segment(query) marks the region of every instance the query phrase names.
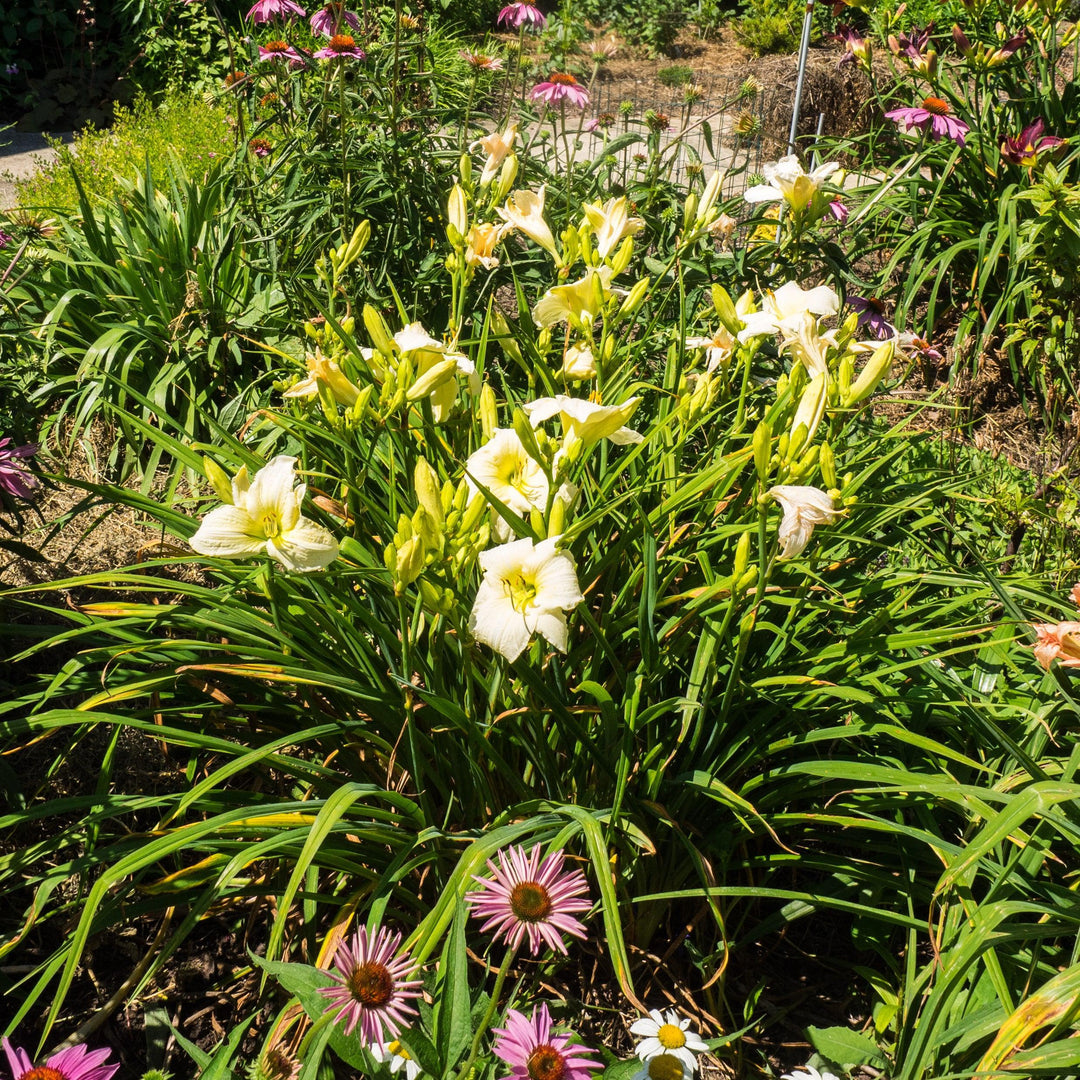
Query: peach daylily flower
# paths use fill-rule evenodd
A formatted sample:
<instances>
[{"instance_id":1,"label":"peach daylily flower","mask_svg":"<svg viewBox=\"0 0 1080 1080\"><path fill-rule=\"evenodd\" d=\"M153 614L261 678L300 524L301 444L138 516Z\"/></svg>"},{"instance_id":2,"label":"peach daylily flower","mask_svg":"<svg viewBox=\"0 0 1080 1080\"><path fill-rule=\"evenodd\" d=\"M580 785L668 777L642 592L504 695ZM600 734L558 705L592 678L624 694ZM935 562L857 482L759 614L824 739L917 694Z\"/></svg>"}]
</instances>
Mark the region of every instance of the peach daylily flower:
<instances>
[{"instance_id":1,"label":"peach daylily flower","mask_svg":"<svg viewBox=\"0 0 1080 1080\"><path fill-rule=\"evenodd\" d=\"M1036 659L1045 670L1049 670L1053 660L1057 659L1063 667L1080 667L1080 622L1064 621L1059 623L1031 624L1038 636L1038 641L1033 647Z\"/></svg>"}]
</instances>

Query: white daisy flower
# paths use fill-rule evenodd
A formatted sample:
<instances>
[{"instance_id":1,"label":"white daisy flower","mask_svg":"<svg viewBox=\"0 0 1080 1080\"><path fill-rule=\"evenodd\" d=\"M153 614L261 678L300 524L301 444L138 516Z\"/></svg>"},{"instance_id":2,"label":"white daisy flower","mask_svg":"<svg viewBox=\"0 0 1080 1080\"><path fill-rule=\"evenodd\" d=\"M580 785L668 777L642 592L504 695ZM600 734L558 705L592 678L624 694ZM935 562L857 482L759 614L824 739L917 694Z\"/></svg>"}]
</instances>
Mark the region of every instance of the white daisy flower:
<instances>
[{"instance_id":1,"label":"white daisy flower","mask_svg":"<svg viewBox=\"0 0 1080 1080\"><path fill-rule=\"evenodd\" d=\"M633 1076L631 1080L690 1080L693 1074L691 1070L682 1059L673 1054L665 1052L649 1058Z\"/></svg>"},{"instance_id":2,"label":"white daisy flower","mask_svg":"<svg viewBox=\"0 0 1080 1080\"><path fill-rule=\"evenodd\" d=\"M665 1054L676 1057L692 1072L697 1068L696 1054L708 1050L707 1046L697 1033L689 1029L689 1019L681 1019L675 1010L668 1010L662 1014L659 1010L650 1010L648 1017L636 1021L630 1029L633 1034L644 1037L636 1049L638 1057L645 1062L656 1056Z\"/></svg>"},{"instance_id":3,"label":"white daisy flower","mask_svg":"<svg viewBox=\"0 0 1080 1080\"><path fill-rule=\"evenodd\" d=\"M372 1056L377 1062L389 1064L389 1070L392 1076L404 1069L405 1080L416 1080L422 1071L420 1066L398 1040L394 1039L387 1043L385 1047L377 1043L372 1044L368 1048Z\"/></svg>"},{"instance_id":4,"label":"white daisy flower","mask_svg":"<svg viewBox=\"0 0 1080 1080\"><path fill-rule=\"evenodd\" d=\"M792 1073L783 1074L780 1080L839 1080L836 1076L830 1072L820 1072L812 1066L807 1065L802 1067L797 1071Z\"/></svg>"}]
</instances>

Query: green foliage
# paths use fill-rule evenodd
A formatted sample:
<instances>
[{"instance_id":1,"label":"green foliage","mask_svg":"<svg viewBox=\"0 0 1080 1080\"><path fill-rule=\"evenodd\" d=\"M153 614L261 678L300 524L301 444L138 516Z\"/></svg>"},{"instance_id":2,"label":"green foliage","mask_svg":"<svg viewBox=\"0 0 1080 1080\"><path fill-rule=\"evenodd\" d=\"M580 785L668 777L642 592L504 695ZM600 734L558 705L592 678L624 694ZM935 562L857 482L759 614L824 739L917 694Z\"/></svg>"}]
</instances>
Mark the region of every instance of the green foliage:
<instances>
[{"instance_id":1,"label":"green foliage","mask_svg":"<svg viewBox=\"0 0 1080 1080\"><path fill-rule=\"evenodd\" d=\"M583 3L575 3L565 0L561 9L564 17L582 23L586 21L611 26L633 44L645 46L653 55L671 56L679 32L689 21L690 15L685 5L678 0L638 0L634 2L619 0L614 4L588 0Z\"/></svg>"},{"instance_id":2,"label":"green foliage","mask_svg":"<svg viewBox=\"0 0 1080 1080\"><path fill-rule=\"evenodd\" d=\"M80 200L75 174L91 202L113 201L136 181L148 164L156 175L165 177L174 166L192 177L206 176L216 160L228 157L235 149L236 137L228 122L229 113L219 104L208 104L201 98L185 92L171 94L158 106L143 96L129 108L118 107L113 125L103 132L89 127L78 133L70 146L56 142L57 159L17 185L19 205L75 212Z\"/></svg>"},{"instance_id":3,"label":"green foliage","mask_svg":"<svg viewBox=\"0 0 1080 1080\"><path fill-rule=\"evenodd\" d=\"M677 64L658 69L657 77L661 84L673 88L682 87L693 82L694 74L693 68L688 65Z\"/></svg>"},{"instance_id":4,"label":"green foliage","mask_svg":"<svg viewBox=\"0 0 1080 1080\"><path fill-rule=\"evenodd\" d=\"M735 34L738 41L757 56L790 53L798 48L801 33L802 17L805 6L797 0L747 0L743 14L735 24Z\"/></svg>"}]
</instances>

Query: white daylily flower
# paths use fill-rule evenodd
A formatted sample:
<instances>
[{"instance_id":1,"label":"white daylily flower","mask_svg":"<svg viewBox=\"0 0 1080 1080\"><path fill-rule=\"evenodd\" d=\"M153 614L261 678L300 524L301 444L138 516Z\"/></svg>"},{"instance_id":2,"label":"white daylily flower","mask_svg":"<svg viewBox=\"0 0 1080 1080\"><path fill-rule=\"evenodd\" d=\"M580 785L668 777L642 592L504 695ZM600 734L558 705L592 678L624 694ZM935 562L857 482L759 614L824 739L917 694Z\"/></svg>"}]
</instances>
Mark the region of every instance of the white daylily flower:
<instances>
[{"instance_id":1,"label":"white daylily flower","mask_svg":"<svg viewBox=\"0 0 1080 1080\"><path fill-rule=\"evenodd\" d=\"M478 557L484 575L470 615L469 630L475 639L514 661L528 645L534 633L538 633L559 651L566 652L567 628L565 613L583 600L573 560L567 553L556 551L557 536L537 543L527 538L485 550Z\"/></svg>"},{"instance_id":2,"label":"white daylily flower","mask_svg":"<svg viewBox=\"0 0 1080 1080\"><path fill-rule=\"evenodd\" d=\"M796 155L792 154L764 167L763 172L766 184L749 188L744 193L744 200L753 203L784 200L796 211L804 209L811 201L823 182L831 177L839 168L838 162L826 162L808 173L804 171Z\"/></svg>"},{"instance_id":3,"label":"white daylily flower","mask_svg":"<svg viewBox=\"0 0 1080 1080\"><path fill-rule=\"evenodd\" d=\"M541 398L522 406L534 428L555 416L559 416L565 435L574 435L587 445L593 444L606 437L618 445L623 445L643 442L645 437L624 425L640 403L641 397L635 396L617 406L603 406L584 399L570 397L566 395L558 395L553 397Z\"/></svg>"},{"instance_id":4,"label":"white daylily flower","mask_svg":"<svg viewBox=\"0 0 1080 1080\"><path fill-rule=\"evenodd\" d=\"M591 223L599 257L602 261L612 252L624 237L634 235L644 227L643 219L629 216L627 196L612 198L603 203L584 204L582 208L586 216L587 221Z\"/></svg>"},{"instance_id":5,"label":"white daylily flower","mask_svg":"<svg viewBox=\"0 0 1080 1080\"><path fill-rule=\"evenodd\" d=\"M650 1010L648 1017L635 1022L630 1029L632 1033L644 1037L635 1050L641 1061L648 1061L656 1056L669 1055L676 1057L692 1072L697 1068L696 1054L708 1050L707 1046L697 1033L690 1029L688 1019L681 1018L675 1010L668 1010L662 1014L659 1010Z\"/></svg>"},{"instance_id":6,"label":"white daylily flower","mask_svg":"<svg viewBox=\"0 0 1080 1080\"><path fill-rule=\"evenodd\" d=\"M496 207L496 212L512 227L524 233L547 250L558 261L558 254L553 235L543 215L544 210L545 186L542 185L537 193L526 190L516 190L507 200L505 207Z\"/></svg>"},{"instance_id":7,"label":"white daylily flower","mask_svg":"<svg viewBox=\"0 0 1080 1080\"><path fill-rule=\"evenodd\" d=\"M550 288L533 308L533 319L542 330L562 322L575 326L594 323L600 312L600 304L605 303L617 290L613 290L610 285L612 271L609 266L603 266L595 270L588 270L583 277L574 282Z\"/></svg>"},{"instance_id":8,"label":"white daylily flower","mask_svg":"<svg viewBox=\"0 0 1080 1080\"><path fill-rule=\"evenodd\" d=\"M338 557L338 543L327 530L301 515L300 508L306 489L304 483L294 488L296 458L279 454L249 480L245 466L232 481L233 504L216 507L205 516L188 544L199 554L215 557L238 558L264 553L290 570L304 572L325 568Z\"/></svg>"},{"instance_id":9,"label":"white daylily flower","mask_svg":"<svg viewBox=\"0 0 1080 1080\"><path fill-rule=\"evenodd\" d=\"M421 1074L422 1070L420 1066L398 1040L394 1039L387 1043L385 1047L377 1042L372 1043L368 1049L374 1059L381 1063L389 1062L389 1070L392 1076L404 1069L406 1080L415 1080Z\"/></svg>"},{"instance_id":10,"label":"white daylily flower","mask_svg":"<svg viewBox=\"0 0 1080 1080\"><path fill-rule=\"evenodd\" d=\"M834 289L824 285L804 291L795 281L785 283L778 290L766 292L762 299L762 310L741 315L745 327L738 334L739 341L746 342L751 338L786 331L797 332L803 316L807 312L821 316L836 315L841 307L839 297Z\"/></svg>"},{"instance_id":11,"label":"white daylily flower","mask_svg":"<svg viewBox=\"0 0 1080 1080\"><path fill-rule=\"evenodd\" d=\"M780 485L770 488L768 494L780 503L783 513L779 528L778 536L781 546L780 559L788 559L799 555L807 545L816 525L831 524L843 514L843 510L836 510L832 498L825 492L813 486Z\"/></svg>"},{"instance_id":12,"label":"white daylily flower","mask_svg":"<svg viewBox=\"0 0 1080 1080\"><path fill-rule=\"evenodd\" d=\"M792 357L803 364L808 373L813 377L820 375L828 376L827 352L830 347L836 348L835 330L820 331L817 320L808 310L800 316L795 326L791 325L790 319L784 327L785 336L781 347L790 350Z\"/></svg>"},{"instance_id":13,"label":"white daylily flower","mask_svg":"<svg viewBox=\"0 0 1080 1080\"><path fill-rule=\"evenodd\" d=\"M820 1072L812 1066L806 1065L795 1072L782 1075L781 1080L839 1080L836 1076L829 1071Z\"/></svg>"},{"instance_id":14,"label":"white daylily flower","mask_svg":"<svg viewBox=\"0 0 1080 1080\"><path fill-rule=\"evenodd\" d=\"M706 370L711 373L730 358L738 339L722 324L711 339L703 336L687 338L684 343L687 349L704 349L706 353Z\"/></svg>"},{"instance_id":15,"label":"white daylily flower","mask_svg":"<svg viewBox=\"0 0 1080 1080\"><path fill-rule=\"evenodd\" d=\"M316 347L315 353L307 355L306 360L309 376L298 382L283 393L284 398L310 398L318 395L320 386L325 386L339 404L349 407L355 404L361 393L360 389L346 377L337 363L324 357L320 349Z\"/></svg>"},{"instance_id":16,"label":"white daylily flower","mask_svg":"<svg viewBox=\"0 0 1080 1080\"><path fill-rule=\"evenodd\" d=\"M597 372L595 359L592 348L587 344L576 345L569 345L563 357L562 374L566 379L575 380L586 380L594 378Z\"/></svg>"},{"instance_id":17,"label":"white daylily flower","mask_svg":"<svg viewBox=\"0 0 1080 1080\"><path fill-rule=\"evenodd\" d=\"M503 131L490 134L471 144L470 151L480 148L488 155L481 175L480 182L481 187L488 185L499 171L504 160L512 150L517 132L517 124L513 123Z\"/></svg>"},{"instance_id":18,"label":"white daylily flower","mask_svg":"<svg viewBox=\"0 0 1080 1080\"><path fill-rule=\"evenodd\" d=\"M435 383L429 394L433 417L436 422L442 422L449 415L457 396L456 375L474 376L476 367L469 358L448 345L430 336L419 322L413 322L394 335L394 343L402 355L411 357L418 382L437 365L449 360L455 361L453 369Z\"/></svg>"},{"instance_id":19,"label":"white daylily flower","mask_svg":"<svg viewBox=\"0 0 1080 1080\"><path fill-rule=\"evenodd\" d=\"M480 484L516 514L525 515L532 509L545 510L549 491L549 481L540 465L529 456L514 429L496 429L490 440L470 455L465 464L466 476L470 498L479 490Z\"/></svg>"}]
</instances>

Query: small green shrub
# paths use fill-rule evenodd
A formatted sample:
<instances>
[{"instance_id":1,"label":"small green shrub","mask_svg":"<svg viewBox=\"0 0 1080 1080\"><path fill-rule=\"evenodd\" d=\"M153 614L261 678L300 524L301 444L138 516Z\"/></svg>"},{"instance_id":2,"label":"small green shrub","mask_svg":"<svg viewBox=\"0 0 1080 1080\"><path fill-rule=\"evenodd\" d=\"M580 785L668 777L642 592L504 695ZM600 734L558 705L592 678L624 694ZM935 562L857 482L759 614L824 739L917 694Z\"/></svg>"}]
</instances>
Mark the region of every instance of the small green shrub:
<instances>
[{"instance_id":1,"label":"small green shrub","mask_svg":"<svg viewBox=\"0 0 1080 1080\"><path fill-rule=\"evenodd\" d=\"M801 32L803 5L795 0L752 0L747 4L745 15L735 23L735 32L737 40L757 56L790 53L798 48Z\"/></svg>"},{"instance_id":2,"label":"small green shrub","mask_svg":"<svg viewBox=\"0 0 1080 1080\"><path fill-rule=\"evenodd\" d=\"M201 176L215 160L233 152L235 141L224 106L209 104L186 93L170 96L163 106L156 108L144 97L129 108L118 107L115 125L105 132L89 127L80 132L71 146L55 144L59 154L53 164L18 185L18 199L20 206L72 210L78 206L79 197L72 170L76 171L90 200L110 200L144 168L148 158L153 171L162 176L175 161L189 176Z\"/></svg>"},{"instance_id":3,"label":"small green shrub","mask_svg":"<svg viewBox=\"0 0 1080 1080\"><path fill-rule=\"evenodd\" d=\"M673 88L685 86L692 82L694 74L693 70L689 65L675 64L660 69L657 73L658 80L665 86Z\"/></svg>"}]
</instances>

